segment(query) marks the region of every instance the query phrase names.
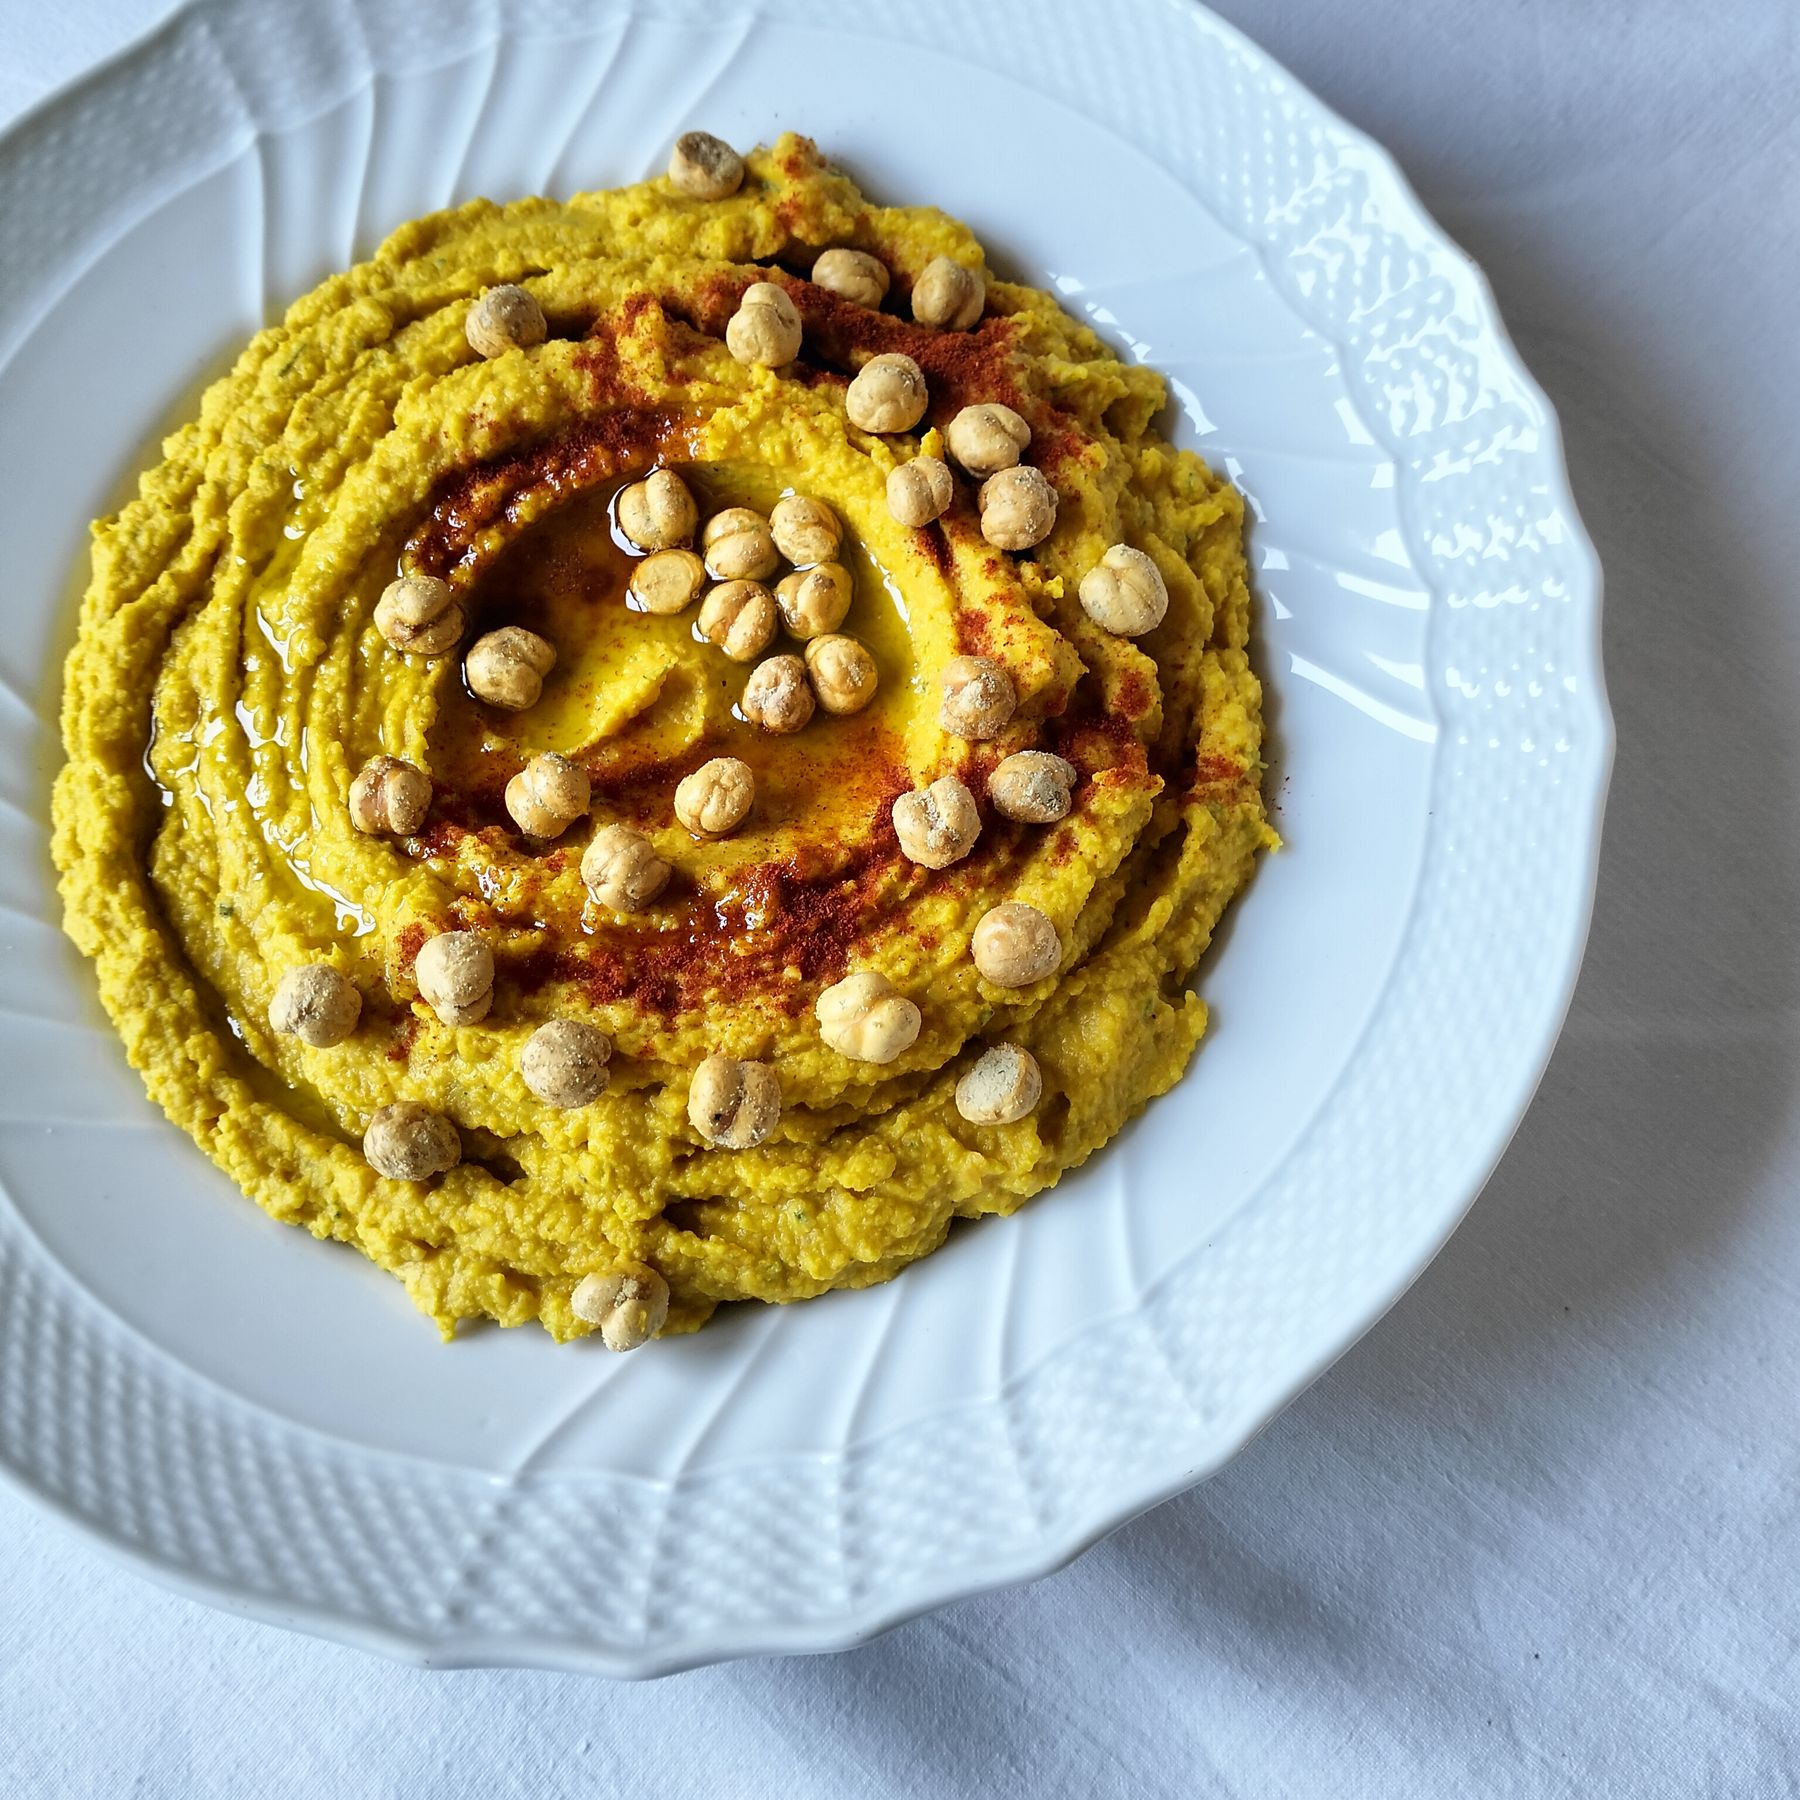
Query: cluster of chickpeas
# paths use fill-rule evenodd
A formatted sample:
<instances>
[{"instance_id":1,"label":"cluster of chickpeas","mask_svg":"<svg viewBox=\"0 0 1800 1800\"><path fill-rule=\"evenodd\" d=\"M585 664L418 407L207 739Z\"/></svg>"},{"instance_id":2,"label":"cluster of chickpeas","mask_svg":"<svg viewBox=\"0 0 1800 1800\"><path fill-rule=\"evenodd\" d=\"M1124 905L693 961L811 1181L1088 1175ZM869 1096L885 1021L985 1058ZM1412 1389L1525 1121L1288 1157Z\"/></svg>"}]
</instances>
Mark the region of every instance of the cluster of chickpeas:
<instances>
[{"instance_id":1,"label":"cluster of chickpeas","mask_svg":"<svg viewBox=\"0 0 1800 1800\"><path fill-rule=\"evenodd\" d=\"M780 498L767 516L747 506L726 507L700 525L698 505L686 484L672 470L660 469L622 489L615 504L619 530L644 556L630 576L631 601L647 613L676 616L699 600L697 632L735 662L754 662L739 705L745 718L766 732L785 735L803 729L818 707L840 717L860 712L873 698L879 682L875 660L858 638L840 631L853 600L854 580L841 558L843 528L833 510L821 501L793 493ZM803 653L763 657L779 627L802 645ZM768 586L784 561L792 571Z\"/></svg>"},{"instance_id":2,"label":"cluster of chickpeas","mask_svg":"<svg viewBox=\"0 0 1800 1800\"><path fill-rule=\"evenodd\" d=\"M617 526L643 555L630 577L631 602L648 614L677 615L699 601L698 633L736 662L754 662L740 706L750 723L777 735L801 730L815 713L855 714L873 699L879 676L866 646L840 630L852 600L839 519L822 501L790 494L765 514L729 506L701 523L693 494L675 472L660 468L619 493ZM975 483L981 535L1011 553L1038 546L1056 526L1057 492L1041 470L1024 463L1032 428L1013 408L992 400L962 407L942 433L948 460L916 453L893 468L885 485L890 515L911 530L932 525L953 504L958 469ZM885 1066L917 1042L921 1009L879 971L859 970L821 991L814 1009L821 1042L851 1060ZM691 1125L707 1144L741 1150L765 1142L781 1118L780 1078L767 1063L714 1054L692 1073L686 1107ZM532 1094L557 1109L586 1106L607 1090L612 1041L589 1022L565 1018L540 1024L523 1046L519 1073ZM973 929L969 953L982 979L1002 991L1025 990L1057 973L1065 950L1054 920L1031 904L1010 900L988 910ZM891 818L902 854L928 870L949 867L971 853L982 830L979 804L962 778L946 774L895 800ZM1122 542L1108 548L1077 586L1082 608L1101 630L1133 638L1157 628L1168 611L1168 589L1153 557ZM478 932L450 931L426 939L414 964L420 997L446 1026L476 1024L493 1005L494 956ZM408 573L387 586L374 612L377 628L396 651L433 659L456 652L468 628L466 605L446 581ZM459 1163L462 1142L451 1120L404 1100L377 1110L364 1136L365 1159L382 1176L427 1181ZM360 1021L361 993L328 963L304 963L283 975L268 1010L271 1027L318 1048L347 1041ZM669 1288L657 1272L634 1264L580 1281L570 1305L615 1350L631 1349L657 1333L667 1316ZM595 903L626 914L654 905L673 873L646 834L615 822L595 830L579 867ZM487 704L517 712L536 704L558 652L544 637L518 626L478 636L462 660L468 690ZM915 430L930 407L927 377L913 357L885 352L863 362L845 391L845 415L853 429L886 439ZM1007 1124L1028 1116L1042 1096L1041 1070L1023 1045L1002 1043L986 1048L956 1083L955 1106L973 1124ZM1019 700L1006 668L986 656L957 656L942 671L939 722L951 737L983 742L1005 731ZM523 834L543 842L558 836L591 810L589 776L568 758L545 752L508 782L505 805ZM1068 815L1079 771L1059 755L1027 749L1004 758L986 778L988 803L1005 820L1048 825ZM350 786L350 820L363 833L409 837L422 827L433 795L429 777L399 757L375 756ZM781 371L801 352L802 316L781 284L759 280L745 290L724 334L728 352L743 365ZM754 773L738 758L705 762L676 787L674 814L697 839L735 831L754 806ZM549 336L543 309L524 287L490 287L468 311L467 342L485 359L531 350ZM986 285L979 272L941 255L917 274L910 293L913 320L934 330L972 331L986 308ZM704 204L729 199L745 180L743 159L718 137L691 131L676 141L667 176L677 193ZM858 306L881 307L892 278L879 257L850 247L830 247L814 261L811 282ZM763 658L780 626L804 648Z\"/></svg>"},{"instance_id":3,"label":"cluster of chickpeas","mask_svg":"<svg viewBox=\"0 0 1800 1800\"><path fill-rule=\"evenodd\" d=\"M998 549L1015 552L1033 548L1050 534L1056 520L1057 492L1040 470L1021 463L1032 436L1029 424L1016 410L995 401L962 407L944 432L945 446L953 462L978 483L977 504L983 538ZM861 364L844 393L845 415L855 429L883 438L911 432L923 420L931 402L928 380L918 361L902 352L874 354ZM726 329L726 346L739 363L778 370L790 365L803 347L803 326L798 308L781 285L763 280L747 287ZM978 324L986 304L986 284L980 273L944 255L928 263L915 280L910 301L915 322L942 331L971 330ZM955 498L955 479L950 465L940 458L920 453L891 470L885 496L892 517L909 528L924 528L940 518ZM878 308L891 285L888 268L869 252L835 246L820 253L811 270L811 283L855 304Z\"/></svg>"}]
</instances>

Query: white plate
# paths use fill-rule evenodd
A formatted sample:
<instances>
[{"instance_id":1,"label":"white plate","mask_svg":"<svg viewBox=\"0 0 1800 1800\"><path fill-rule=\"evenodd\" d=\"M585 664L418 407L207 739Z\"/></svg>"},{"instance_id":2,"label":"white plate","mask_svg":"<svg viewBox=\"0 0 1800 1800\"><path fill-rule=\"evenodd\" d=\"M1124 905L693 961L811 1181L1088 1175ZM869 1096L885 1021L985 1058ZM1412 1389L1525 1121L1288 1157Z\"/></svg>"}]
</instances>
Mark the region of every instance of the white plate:
<instances>
[{"instance_id":1,"label":"white plate","mask_svg":"<svg viewBox=\"0 0 1800 1800\"><path fill-rule=\"evenodd\" d=\"M1569 997L1588 915L1610 738L1598 662L1598 568L1570 501L1552 412L1515 359L1479 275L1424 216L1389 161L1211 14L1164 0L1115 5L1099 38L1077 4L765 0L738 12L666 0L585 6L201 4L17 126L0 145L0 530L9 574L0 647L0 1462L14 1481L154 1573L227 1606L412 1657L647 1673L745 1651L839 1646L952 1595L1046 1571L1134 1512L1214 1471L1385 1309L1442 1245L1527 1105ZM59 930L43 835L58 678L85 525L249 331L401 220L467 196L607 186L651 172L690 123L744 142L808 130L883 200L938 202L973 223L996 256L1172 378L1175 431L1240 481L1253 503L1260 663L1270 686L1276 820L1288 841L1237 906L1199 979L1216 1021L1187 1080L1088 1166L1010 1221L987 1220L887 1287L783 1310L735 1309L703 1333L629 1358L488 1330L446 1349L387 1276L265 1219L149 1107Z\"/></svg>"}]
</instances>

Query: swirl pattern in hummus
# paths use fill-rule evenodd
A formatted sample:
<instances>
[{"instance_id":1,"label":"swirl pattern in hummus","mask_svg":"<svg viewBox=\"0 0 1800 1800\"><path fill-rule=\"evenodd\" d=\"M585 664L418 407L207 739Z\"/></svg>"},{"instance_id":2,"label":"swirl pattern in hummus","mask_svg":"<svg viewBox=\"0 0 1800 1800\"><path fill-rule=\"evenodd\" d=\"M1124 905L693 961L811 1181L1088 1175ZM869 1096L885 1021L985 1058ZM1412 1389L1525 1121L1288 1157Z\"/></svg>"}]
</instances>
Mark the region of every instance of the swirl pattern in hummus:
<instances>
[{"instance_id":1,"label":"swirl pattern in hummus","mask_svg":"<svg viewBox=\"0 0 1800 1800\"><path fill-rule=\"evenodd\" d=\"M935 209L874 207L803 139L783 138L728 200L686 200L664 180L561 202L476 203L412 223L256 336L119 514L96 527L93 576L67 672L55 842L70 933L98 966L101 996L157 1101L270 1214L355 1246L396 1276L446 1333L475 1316L584 1335L569 1298L584 1275L645 1263L671 1287L670 1329L693 1328L722 1300L786 1301L883 1280L940 1245L955 1218L1009 1212L1085 1158L1185 1070L1207 1016L1186 982L1268 832L1239 495L1157 434L1162 379L1114 354L1042 291L994 280L974 331L931 331L906 316L910 281L936 255L983 267L977 240ZM808 493L838 511L858 589L846 626L874 651L882 688L866 712L767 737L735 710L747 672L675 619L626 605L632 557L608 511L620 485L655 465L676 468L710 509ZM939 523L907 530L886 510L885 477L967 403L1015 408L1060 502L1053 535L1018 557L986 544L967 481ZM539 705L507 716L469 698L457 662L398 656L374 628L374 603L400 566L449 580L482 630L524 623L559 648ZM854 970L878 969L922 1010L918 1040L889 1065L853 1062L821 1043L812 1005L823 987ZM713 1051L769 1062L782 1084L780 1126L755 1149L709 1147L687 1121L688 1076ZM546 1018L598 1024L615 1043L607 1091L563 1112L536 1100L518 1074L523 1042ZM1170 590L1165 622L1137 641L1100 631L1076 600L1080 577L1118 541L1149 551ZM983 803L974 853L936 872L901 855L889 812L898 794L957 773ZM357 1147L375 1109L404 1098L455 1120L465 1160L430 1184L380 1177ZM478 931L498 965L493 1010L477 1025L447 1027L419 1000L412 962L428 934ZM649 910L615 915L588 897L578 867L590 830L616 820L646 831L677 876ZM501 802L507 779L540 750L562 751L592 776L593 818L548 847L520 836ZM1003 900L1036 905L1057 925L1063 965L1030 989L995 988L970 961L972 929ZM326 1049L269 1030L269 998L286 969L330 962L364 997L356 1034ZM383 752L427 770L437 798L416 837L375 839L351 829L345 800L358 769ZM847 378L881 351L910 354L927 374L931 410L917 433L872 437L846 421ZM1051 825L1012 824L985 803L985 776L1003 755L1050 748L1080 771L1070 815ZM957 1113L954 1086L984 1045L1021 1043L1043 1069L1042 1101L1017 1123L974 1126ZM715 755L741 756L757 773L757 811L731 838L698 844L670 811L676 782ZM969 652L1001 662L1020 700L1000 738L969 743L938 725L938 672ZM769 278L789 291L805 326L800 359L778 372L737 363L722 340L744 287ZM470 302L494 283L523 284L549 318L548 341L483 362L463 336ZM871 312L804 278L827 246L871 251L894 275L886 307Z\"/></svg>"}]
</instances>

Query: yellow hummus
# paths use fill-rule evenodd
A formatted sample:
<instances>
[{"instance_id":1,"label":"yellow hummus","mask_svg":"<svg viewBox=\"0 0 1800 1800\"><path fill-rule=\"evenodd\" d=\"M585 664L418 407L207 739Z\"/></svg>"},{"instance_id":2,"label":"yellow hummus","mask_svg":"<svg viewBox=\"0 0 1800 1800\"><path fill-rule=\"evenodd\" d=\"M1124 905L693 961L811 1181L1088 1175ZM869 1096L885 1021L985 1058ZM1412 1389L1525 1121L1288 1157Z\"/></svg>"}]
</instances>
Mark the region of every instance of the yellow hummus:
<instances>
[{"instance_id":1,"label":"yellow hummus","mask_svg":"<svg viewBox=\"0 0 1800 1800\"><path fill-rule=\"evenodd\" d=\"M1009 1212L1091 1154L1184 1072L1207 1017L1186 984L1222 911L1267 843L1239 495L1155 431L1162 379L1117 357L1043 292L993 279L976 329L935 331L911 322L905 296L934 256L984 268L978 240L936 209L874 207L803 138L751 155L741 191L715 202L683 198L666 180L557 202L475 203L410 224L256 336L119 514L95 526L93 575L67 671L54 839L70 933L97 965L101 995L156 1100L271 1215L353 1245L396 1276L445 1333L475 1316L582 1336L569 1296L585 1275L647 1264L672 1290L668 1329L693 1329L723 1300L788 1301L883 1280L941 1244L954 1218ZM693 615L649 616L624 597L634 558L609 512L619 487L655 465L677 469L708 511L806 493L837 510L858 590L845 626L874 652L881 690L867 711L768 737L736 710L748 670L696 636ZM967 480L940 522L907 530L886 510L884 480L968 403L1014 407L1060 503L1051 537L1022 556L986 544ZM559 650L537 706L504 715L468 696L457 659L400 656L374 628L374 602L402 567L449 580L481 630L525 624ZM821 1042L813 1002L848 971L874 969L920 1007L918 1041L889 1065L853 1062ZM782 1088L780 1125L755 1149L709 1147L687 1120L689 1075L713 1051L769 1063ZM611 1085L591 1105L555 1111L524 1086L519 1054L536 1025L574 1016L612 1037ZM901 856L889 812L897 794L957 773L984 810L974 853L937 872ZM1099 630L1076 600L1079 578L1119 541L1149 552L1170 592L1166 621L1136 641ZM479 932L497 963L493 1010L477 1025L445 1026L419 998L412 962L428 934ZM970 933L987 908L1014 899L1043 910L1063 942L1061 970L1027 989L995 988L971 962ZM378 1176L358 1146L376 1108L411 1099L455 1121L464 1161L431 1183ZM677 873L655 905L629 916L596 905L578 869L592 830L615 821L644 830ZM552 845L523 838L502 805L506 780L541 750L560 750L592 776L593 812ZM325 961L363 996L355 1034L327 1049L270 1031L269 1000L285 970ZM930 383L930 412L915 433L875 437L847 423L845 380L877 352L913 355ZM1042 1101L1014 1124L970 1125L953 1104L956 1082L986 1045L1022 1044L1042 1067ZM433 810L415 837L361 836L346 813L357 770L385 752L432 776ZM757 775L756 811L731 837L697 843L672 816L675 783L717 755L742 757ZM938 672L967 652L1002 663L1020 702L998 739L970 743L939 727ZM1049 748L1080 772L1067 818L1013 824L986 804L985 777L1002 755ZM800 359L780 371L738 364L722 340L739 295L757 279L785 287L805 325ZM548 341L483 362L463 335L470 302L495 283L524 285L549 319ZM805 275L825 246L867 250L893 272L887 304L874 312L811 285Z\"/></svg>"}]
</instances>

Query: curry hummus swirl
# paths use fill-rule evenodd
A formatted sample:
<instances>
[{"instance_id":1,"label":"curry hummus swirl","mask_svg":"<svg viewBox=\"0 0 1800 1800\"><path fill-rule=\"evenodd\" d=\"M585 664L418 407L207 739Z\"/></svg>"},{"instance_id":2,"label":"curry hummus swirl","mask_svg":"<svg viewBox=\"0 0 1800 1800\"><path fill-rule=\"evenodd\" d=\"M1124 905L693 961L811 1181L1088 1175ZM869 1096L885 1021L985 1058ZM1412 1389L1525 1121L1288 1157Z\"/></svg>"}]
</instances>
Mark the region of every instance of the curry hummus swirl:
<instances>
[{"instance_id":1,"label":"curry hummus swirl","mask_svg":"<svg viewBox=\"0 0 1800 1800\"><path fill-rule=\"evenodd\" d=\"M477 202L409 224L255 337L118 515L101 522L65 690L54 843L69 928L153 1097L264 1208L391 1270L446 1335L474 1316L616 1341L698 1326L722 1300L788 1301L883 1280L941 1244L954 1218L1009 1212L1089 1155L1183 1073L1207 1019L1187 980L1269 833L1260 792L1260 721L1238 493L1156 432L1162 379L1117 357L1043 292L991 278L972 233L931 207L877 208L801 137L727 164L696 151L667 178L567 201ZM765 525L785 494L822 501L843 618L791 599L817 555L766 553ZM694 502L657 572L692 598L651 588L633 486L660 469ZM600 899L588 846L608 830L664 882L625 907ZM402 574L426 600L398 626L377 608ZM939 832L927 862L901 842L904 823ZM831 702L866 672L876 691L857 711Z\"/></svg>"}]
</instances>

